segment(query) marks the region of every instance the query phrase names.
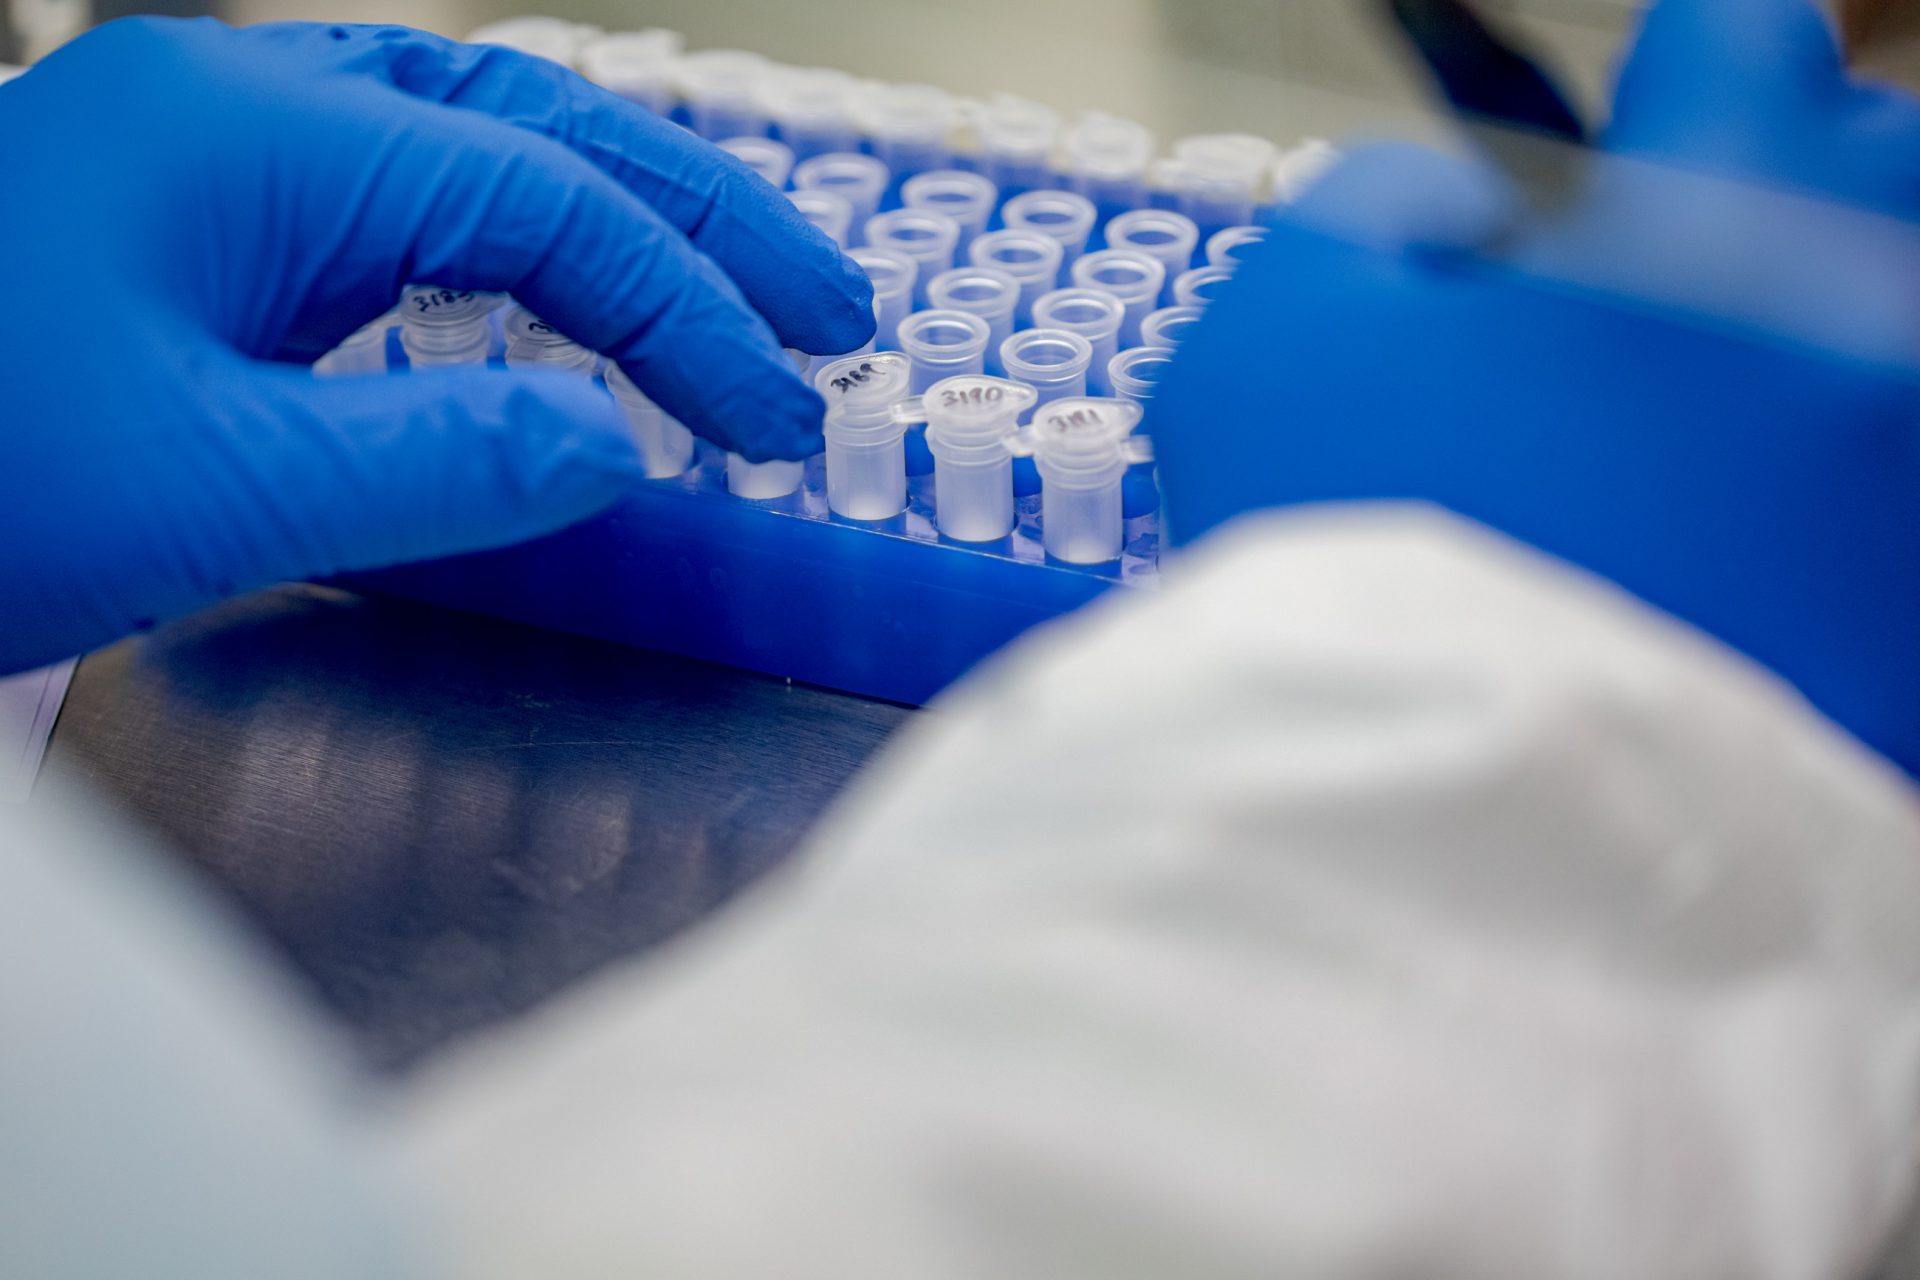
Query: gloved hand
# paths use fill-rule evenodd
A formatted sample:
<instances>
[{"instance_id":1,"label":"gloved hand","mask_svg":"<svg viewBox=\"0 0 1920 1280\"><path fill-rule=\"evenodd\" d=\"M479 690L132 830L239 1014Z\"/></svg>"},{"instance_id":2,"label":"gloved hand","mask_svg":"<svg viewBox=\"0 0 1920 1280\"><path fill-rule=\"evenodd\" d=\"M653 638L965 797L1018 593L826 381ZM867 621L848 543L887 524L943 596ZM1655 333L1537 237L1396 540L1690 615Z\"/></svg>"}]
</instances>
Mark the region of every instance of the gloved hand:
<instances>
[{"instance_id":1,"label":"gloved hand","mask_svg":"<svg viewBox=\"0 0 1920 1280\"><path fill-rule=\"evenodd\" d=\"M642 389L695 431L751 458L798 457L818 450L821 404L781 355L782 344L824 354L857 348L873 331L866 278L767 185L718 149L544 61L504 49L467 47L407 29L294 24L236 31L212 22L137 20L110 24L57 52L0 91L0 280L0 673L63 657L252 585L504 544L567 524L610 502L643 471L614 404L582 378L534 372L436 369L402 379L317 379L303 366L392 305L407 281L509 292L564 332L616 359Z\"/></svg>"},{"instance_id":2,"label":"gloved hand","mask_svg":"<svg viewBox=\"0 0 1920 1280\"><path fill-rule=\"evenodd\" d=\"M1436 502L1597 572L1772 667L1841 725L1912 773L1920 773L1920 307L1920 239L1920 104L1891 90L1851 83L1831 33L1811 0L1664 0L1650 14L1620 79L1613 123L1570 204L1524 218L1520 193L1487 166L1406 147L1363 150L1321 182L1252 255L1185 345L1149 408L1173 535L1190 542L1244 510L1327 500L1408 499Z\"/></svg>"}]
</instances>

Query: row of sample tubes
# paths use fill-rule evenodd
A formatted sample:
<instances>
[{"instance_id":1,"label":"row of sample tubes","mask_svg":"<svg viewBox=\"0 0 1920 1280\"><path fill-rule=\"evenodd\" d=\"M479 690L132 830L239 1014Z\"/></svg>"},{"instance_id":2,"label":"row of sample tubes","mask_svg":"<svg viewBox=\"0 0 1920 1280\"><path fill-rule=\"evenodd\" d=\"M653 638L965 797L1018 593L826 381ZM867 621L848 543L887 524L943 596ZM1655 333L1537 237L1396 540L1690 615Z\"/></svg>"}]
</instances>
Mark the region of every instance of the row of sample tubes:
<instances>
[{"instance_id":1,"label":"row of sample tubes","mask_svg":"<svg viewBox=\"0 0 1920 1280\"><path fill-rule=\"evenodd\" d=\"M1094 111L1069 120L1047 105L1005 93L971 102L929 85L865 81L834 69L785 66L745 50L719 49L686 52L677 33L661 30L613 33L553 18L527 17L491 24L470 34L470 41L507 45L565 64L618 95L677 120L709 141L749 149L755 139L770 145L752 149L769 166L797 164L825 154L863 152L881 161L896 180L958 165L981 173L1005 193L1052 186L1074 191L1107 210L1147 205L1158 196L1205 228L1247 223L1259 205L1289 199L1330 161L1333 149L1315 141L1284 151L1265 139L1241 134L1198 135L1177 140L1168 156L1159 156L1153 132L1135 122Z\"/></svg>"}]
</instances>

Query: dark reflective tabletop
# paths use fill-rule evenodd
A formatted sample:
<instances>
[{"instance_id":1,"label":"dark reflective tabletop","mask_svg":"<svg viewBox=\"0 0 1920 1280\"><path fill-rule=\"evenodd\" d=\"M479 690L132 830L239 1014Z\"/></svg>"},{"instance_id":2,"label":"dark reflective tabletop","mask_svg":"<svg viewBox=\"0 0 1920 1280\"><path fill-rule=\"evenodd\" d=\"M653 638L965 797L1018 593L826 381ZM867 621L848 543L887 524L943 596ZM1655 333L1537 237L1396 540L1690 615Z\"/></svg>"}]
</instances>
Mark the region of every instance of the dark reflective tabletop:
<instances>
[{"instance_id":1,"label":"dark reflective tabletop","mask_svg":"<svg viewBox=\"0 0 1920 1280\"><path fill-rule=\"evenodd\" d=\"M257 922L351 1029L375 1065L401 1069L457 1034L525 1009L608 960L645 948L690 925L793 851L812 823L909 710L755 675L400 602L299 585L256 594L90 657L81 664L51 744L48 764L87 779L164 839Z\"/></svg>"}]
</instances>

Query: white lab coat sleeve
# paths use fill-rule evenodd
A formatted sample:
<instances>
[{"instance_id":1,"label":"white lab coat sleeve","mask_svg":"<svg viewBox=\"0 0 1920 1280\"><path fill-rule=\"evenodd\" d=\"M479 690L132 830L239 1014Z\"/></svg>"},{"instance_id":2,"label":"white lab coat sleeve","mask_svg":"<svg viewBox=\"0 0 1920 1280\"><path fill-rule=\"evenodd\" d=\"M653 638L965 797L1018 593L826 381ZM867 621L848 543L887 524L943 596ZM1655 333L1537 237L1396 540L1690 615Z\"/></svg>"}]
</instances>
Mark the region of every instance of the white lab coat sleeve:
<instances>
[{"instance_id":1,"label":"white lab coat sleeve","mask_svg":"<svg viewBox=\"0 0 1920 1280\"><path fill-rule=\"evenodd\" d=\"M1183 557L1161 593L1120 593L1023 641L914 722L818 833L806 858L669 953L626 968L425 1072L400 1108L403 1158L439 1196L465 1278L1339 1276L1556 1280L1808 1280L1856 1275L1897 1218L1909 1190L1920 1066L1920 821L1910 785L1761 669L1615 589L1478 527L1421 507L1358 507L1246 518Z\"/></svg>"}]
</instances>

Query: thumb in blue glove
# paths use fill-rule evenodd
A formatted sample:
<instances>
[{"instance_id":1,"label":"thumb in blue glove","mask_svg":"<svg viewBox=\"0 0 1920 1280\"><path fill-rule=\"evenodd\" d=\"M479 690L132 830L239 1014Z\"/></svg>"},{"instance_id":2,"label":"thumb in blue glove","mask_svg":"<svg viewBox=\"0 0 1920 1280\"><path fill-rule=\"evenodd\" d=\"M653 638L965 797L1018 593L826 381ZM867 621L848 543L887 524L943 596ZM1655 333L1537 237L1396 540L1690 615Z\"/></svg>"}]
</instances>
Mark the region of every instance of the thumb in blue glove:
<instances>
[{"instance_id":1,"label":"thumb in blue glove","mask_svg":"<svg viewBox=\"0 0 1920 1280\"><path fill-rule=\"evenodd\" d=\"M781 345L828 353L860 346L872 327L865 277L775 192L730 157L552 64L501 48L470 48L404 29L295 24L234 31L216 23L137 20L111 24L65 47L0 92L0 270L10 282L0 321L0 382L9 394L0 458L0 672L74 653L253 585L517 541L579 519L611 501L643 471L612 402L585 380L535 372L435 370L400 379L318 380L303 366L392 303L407 281L511 292L539 315L618 362L644 391L700 434L755 459L803 456L817 449L821 405L782 356Z\"/></svg>"}]
</instances>

